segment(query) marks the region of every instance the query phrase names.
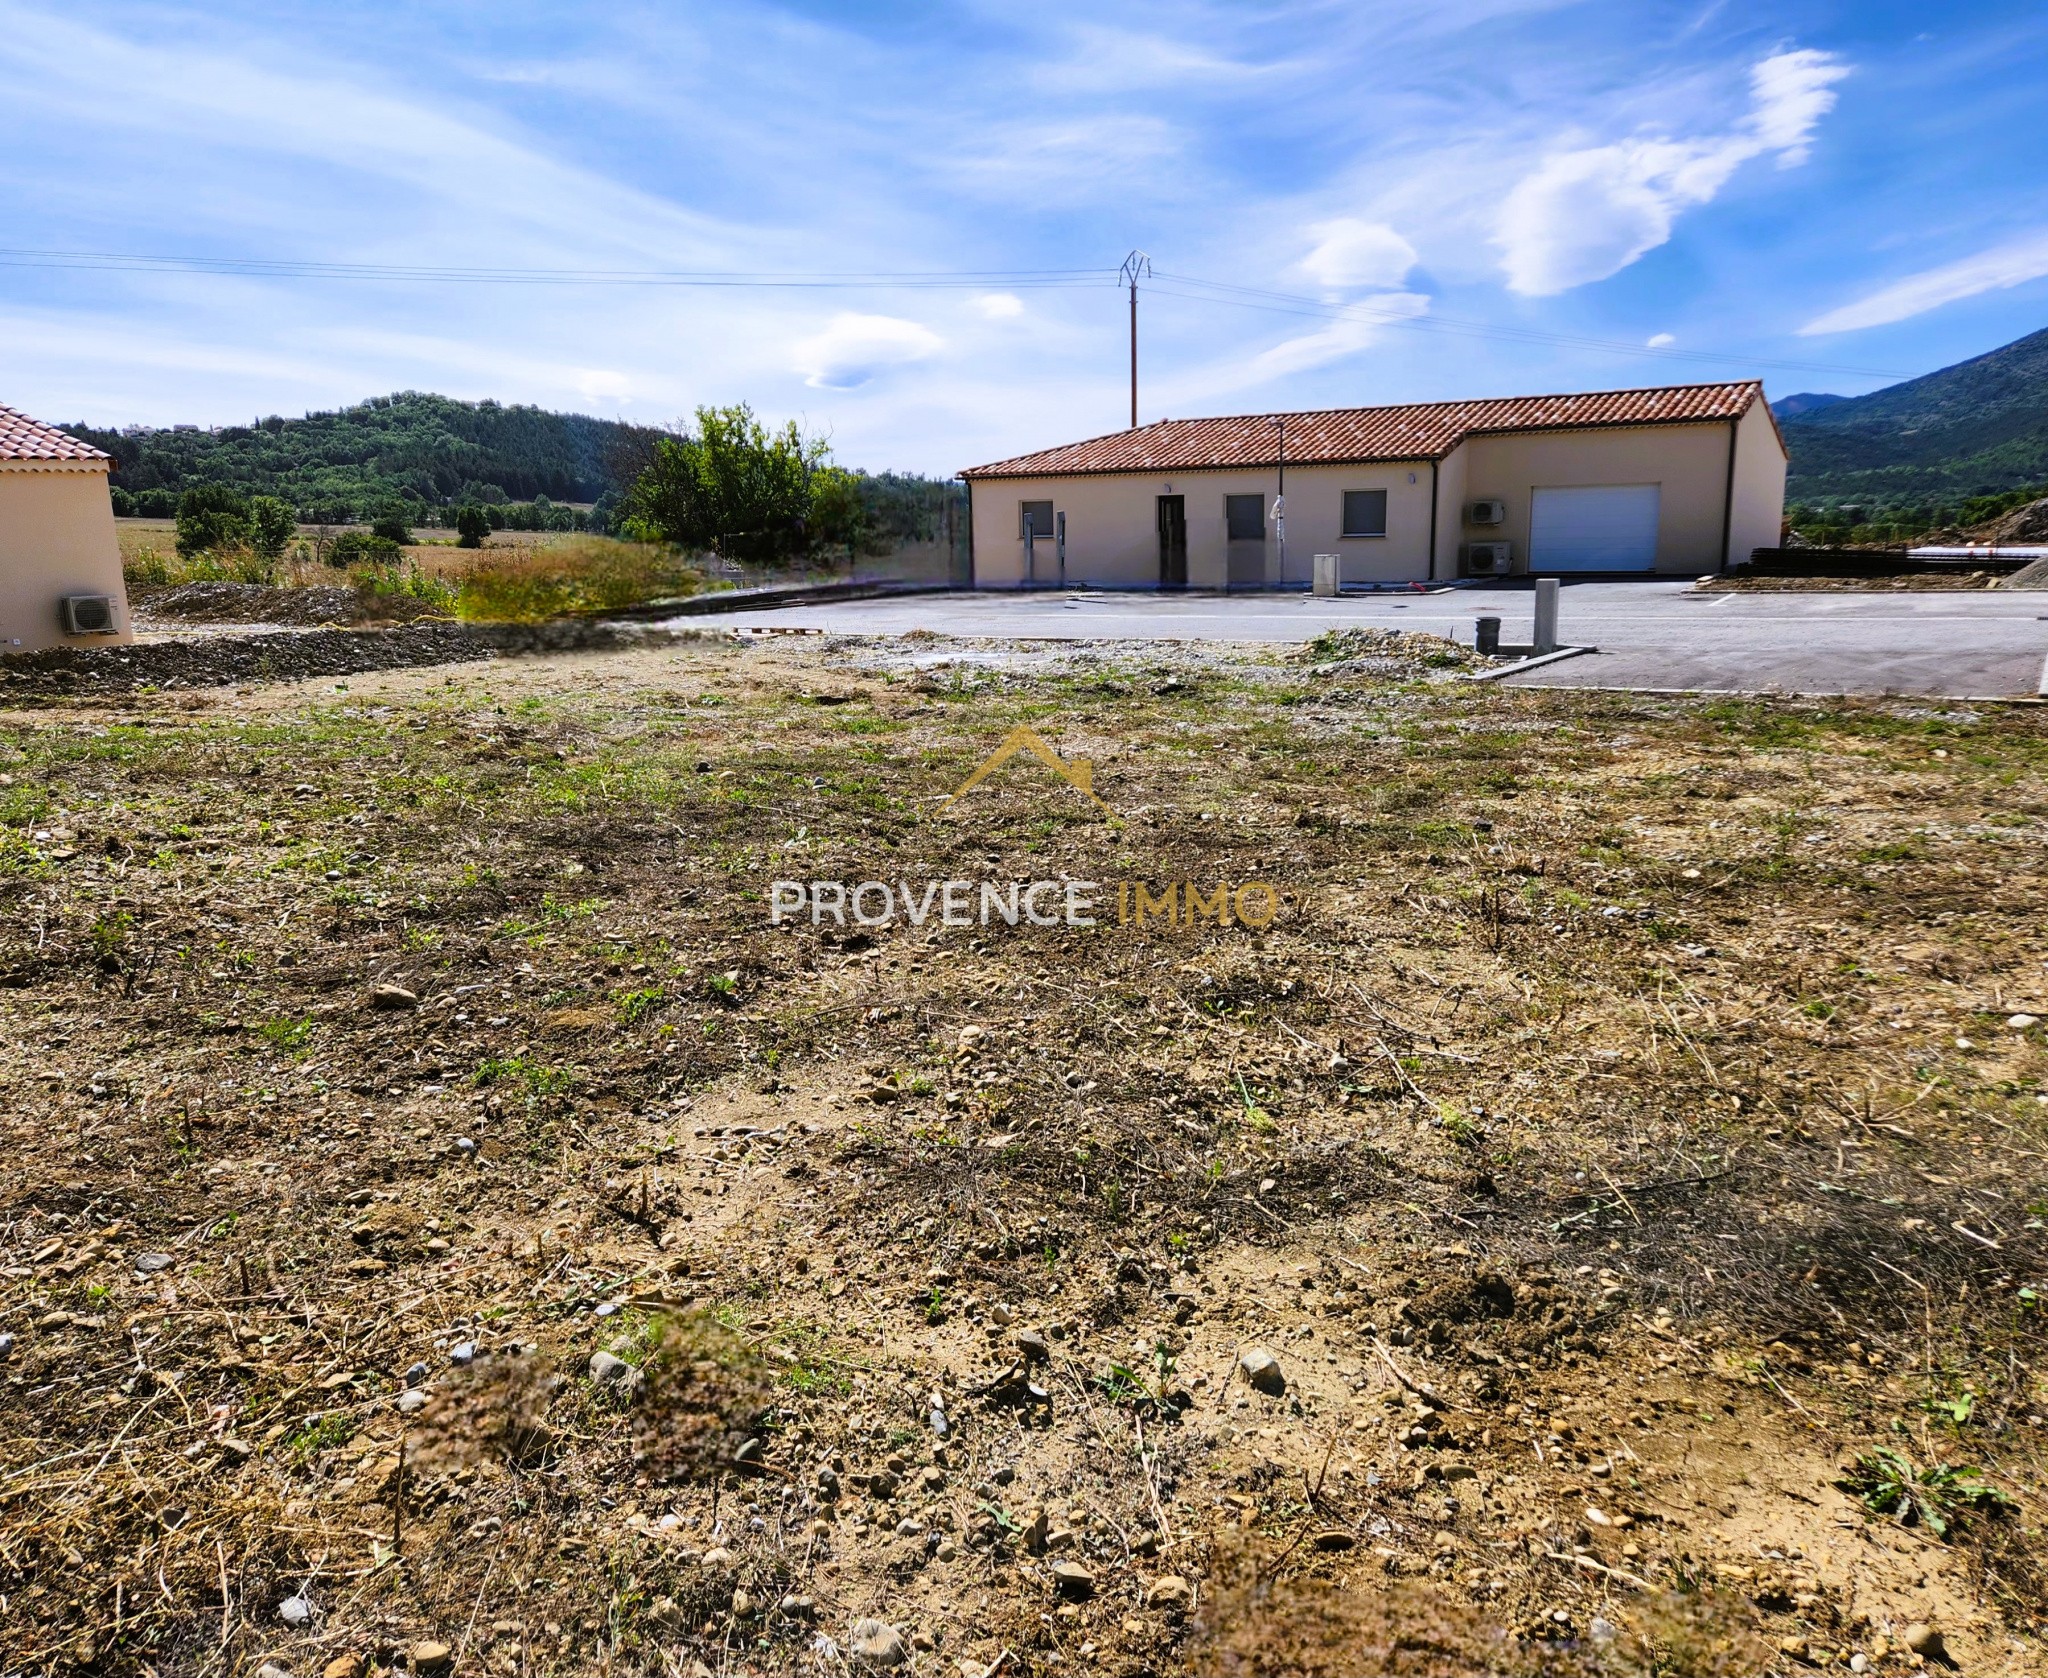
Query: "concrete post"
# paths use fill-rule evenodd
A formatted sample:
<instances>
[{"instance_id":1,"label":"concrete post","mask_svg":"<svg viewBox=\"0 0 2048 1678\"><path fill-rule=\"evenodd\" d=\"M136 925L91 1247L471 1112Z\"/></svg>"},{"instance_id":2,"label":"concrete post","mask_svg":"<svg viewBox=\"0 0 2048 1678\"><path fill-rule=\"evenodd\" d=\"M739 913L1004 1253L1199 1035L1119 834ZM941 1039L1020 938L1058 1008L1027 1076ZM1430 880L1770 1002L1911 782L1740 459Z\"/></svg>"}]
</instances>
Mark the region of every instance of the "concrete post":
<instances>
[{"instance_id":1,"label":"concrete post","mask_svg":"<svg viewBox=\"0 0 2048 1678\"><path fill-rule=\"evenodd\" d=\"M1558 647L1557 631L1559 592L1559 581L1554 578L1538 579L1535 585L1534 620L1532 642L1534 654L1538 656L1556 651Z\"/></svg>"}]
</instances>

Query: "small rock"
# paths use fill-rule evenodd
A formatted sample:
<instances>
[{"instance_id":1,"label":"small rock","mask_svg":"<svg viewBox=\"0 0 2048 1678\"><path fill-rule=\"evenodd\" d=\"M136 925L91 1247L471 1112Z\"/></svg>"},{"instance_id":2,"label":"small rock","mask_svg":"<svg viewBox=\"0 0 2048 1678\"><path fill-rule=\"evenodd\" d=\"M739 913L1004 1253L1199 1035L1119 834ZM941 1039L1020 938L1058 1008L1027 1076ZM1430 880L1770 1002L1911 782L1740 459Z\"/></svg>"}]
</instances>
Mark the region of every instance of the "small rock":
<instances>
[{"instance_id":1,"label":"small rock","mask_svg":"<svg viewBox=\"0 0 2048 1678\"><path fill-rule=\"evenodd\" d=\"M373 987L370 998L372 1009L393 1011L417 1008L420 1002L417 994L399 985L388 983L381 983Z\"/></svg>"},{"instance_id":2,"label":"small rock","mask_svg":"<svg viewBox=\"0 0 2048 1678\"><path fill-rule=\"evenodd\" d=\"M701 1565L708 1569L719 1569L730 1568L735 1565L735 1559L731 1551L722 1547L717 1547L705 1552L701 1559Z\"/></svg>"},{"instance_id":3,"label":"small rock","mask_svg":"<svg viewBox=\"0 0 2048 1678\"><path fill-rule=\"evenodd\" d=\"M1020 1535L1026 1548L1034 1553L1042 1553L1047 1545L1049 1534L1049 1518L1044 1506L1034 1506L1021 1530Z\"/></svg>"},{"instance_id":4,"label":"small rock","mask_svg":"<svg viewBox=\"0 0 2048 1678\"><path fill-rule=\"evenodd\" d=\"M364 1663L360 1655L351 1652L338 1655L322 1669L322 1678L363 1678Z\"/></svg>"},{"instance_id":5,"label":"small rock","mask_svg":"<svg viewBox=\"0 0 2048 1678\"><path fill-rule=\"evenodd\" d=\"M1239 1366L1251 1386L1256 1390L1270 1396L1281 1396L1286 1390L1286 1379L1277 1359L1270 1351L1255 1347L1244 1351L1239 1360Z\"/></svg>"},{"instance_id":6,"label":"small rock","mask_svg":"<svg viewBox=\"0 0 2048 1678\"><path fill-rule=\"evenodd\" d=\"M462 1341L451 1347L449 1353L450 1361L459 1366L467 1366L473 1362L477 1354L477 1347L474 1341Z\"/></svg>"},{"instance_id":7,"label":"small rock","mask_svg":"<svg viewBox=\"0 0 2048 1678\"><path fill-rule=\"evenodd\" d=\"M447 1669L452 1659L452 1652L448 1645L435 1640L424 1640L413 1645L410 1651L410 1661L413 1671L420 1674L432 1674L441 1672Z\"/></svg>"},{"instance_id":8,"label":"small rock","mask_svg":"<svg viewBox=\"0 0 2048 1678\"><path fill-rule=\"evenodd\" d=\"M2015 1013L2006 1020L2007 1028L2017 1031L2023 1031L2041 1024L2040 1017L2027 1013Z\"/></svg>"},{"instance_id":9,"label":"small rock","mask_svg":"<svg viewBox=\"0 0 2048 1678\"><path fill-rule=\"evenodd\" d=\"M1166 1612L1184 1611L1192 1601L1192 1588L1186 1579L1177 1575L1165 1575L1152 1582L1145 1592L1145 1600L1148 1606Z\"/></svg>"},{"instance_id":10,"label":"small rock","mask_svg":"<svg viewBox=\"0 0 2048 1678\"><path fill-rule=\"evenodd\" d=\"M612 1353L600 1350L592 1355L589 1361L589 1374L593 1380L601 1384L609 1384L627 1379L632 1373L632 1366Z\"/></svg>"},{"instance_id":11,"label":"small rock","mask_svg":"<svg viewBox=\"0 0 2048 1678\"><path fill-rule=\"evenodd\" d=\"M296 1627L307 1625L313 1617L313 1606L302 1596L294 1595L283 1600L278 1606L279 1617L287 1624Z\"/></svg>"},{"instance_id":12,"label":"small rock","mask_svg":"<svg viewBox=\"0 0 2048 1678\"><path fill-rule=\"evenodd\" d=\"M1870 1663L1867 1655L1857 1652L1851 1656L1848 1664L1851 1671L1860 1674L1868 1670Z\"/></svg>"},{"instance_id":13,"label":"small rock","mask_svg":"<svg viewBox=\"0 0 2048 1678\"><path fill-rule=\"evenodd\" d=\"M0 1334L0 1362L11 1358L16 1346L16 1340L14 1335L10 1333Z\"/></svg>"},{"instance_id":14,"label":"small rock","mask_svg":"<svg viewBox=\"0 0 2048 1678\"><path fill-rule=\"evenodd\" d=\"M930 1411L928 1420L931 1430L941 1440L947 1439L950 1431L948 1420L943 1410L935 1408Z\"/></svg>"},{"instance_id":15,"label":"small rock","mask_svg":"<svg viewBox=\"0 0 2048 1678\"><path fill-rule=\"evenodd\" d=\"M405 1370L403 1377L404 1384L408 1387L416 1387L426 1379L429 1373L427 1363L416 1361Z\"/></svg>"},{"instance_id":16,"label":"small rock","mask_svg":"<svg viewBox=\"0 0 2048 1678\"><path fill-rule=\"evenodd\" d=\"M902 1664L909 1654L903 1636L893 1627L874 1619L863 1619L855 1622L849 1635L848 1652L856 1659L872 1665L893 1667Z\"/></svg>"},{"instance_id":17,"label":"small rock","mask_svg":"<svg viewBox=\"0 0 2048 1678\"><path fill-rule=\"evenodd\" d=\"M735 1462L742 1465L756 1465L761 1462L763 1454L763 1442L756 1436L744 1441L736 1450L734 1458Z\"/></svg>"},{"instance_id":18,"label":"small rock","mask_svg":"<svg viewBox=\"0 0 2048 1678\"><path fill-rule=\"evenodd\" d=\"M136 1255L133 1261L133 1268L140 1274L153 1274L169 1268L176 1262L172 1254L157 1252L147 1252Z\"/></svg>"},{"instance_id":19,"label":"small rock","mask_svg":"<svg viewBox=\"0 0 2048 1678\"><path fill-rule=\"evenodd\" d=\"M1016 1347L1028 1364L1048 1361L1050 1357L1050 1346L1045 1336L1035 1330L1025 1329L1018 1332L1015 1337Z\"/></svg>"},{"instance_id":20,"label":"small rock","mask_svg":"<svg viewBox=\"0 0 2048 1678\"><path fill-rule=\"evenodd\" d=\"M1063 1560L1054 1564L1051 1569L1056 1589L1061 1595L1077 1598L1092 1596L1095 1584L1094 1574L1085 1564L1074 1560Z\"/></svg>"},{"instance_id":21,"label":"small rock","mask_svg":"<svg viewBox=\"0 0 2048 1678\"><path fill-rule=\"evenodd\" d=\"M458 1136L455 1140L453 1145L457 1151L466 1155L475 1153L477 1146L474 1140L466 1136Z\"/></svg>"},{"instance_id":22,"label":"small rock","mask_svg":"<svg viewBox=\"0 0 2048 1678\"><path fill-rule=\"evenodd\" d=\"M814 1599L806 1595L792 1594L784 1596L779 1605L780 1610L784 1615L794 1619L811 1620L816 1618L816 1605Z\"/></svg>"},{"instance_id":23,"label":"small rock","mask_svg":"<svg viewBox=\"0 0 2048 1678\"><path fill-rule=\"evenodd\" d=\"M1907 1648L1914 1653L1930 1659L1940 1659L1946 1655L1945 1640L1940 1631L1922 1622L1915 1622L1907 1627L1904 1634L1904 1641Z\"/></svg>"},{"instance_id":24,"label":"small rock","mask_svg":"<svg viewBox=\"0 0 2048 1678\"><path fill-rule=\"evenodd\" d=\"M413 1414L424 1408L427 1401L427 1394L416 1386L402 1392L396 1402L398 1410L403 1414Z\"/></svg>"},{"instance_id":25,"label":"small rock","mask_svg":"<svg viewBox=\"0 0 2048 1678\"><path fill-rule=\"evenodd\" d=\"M254 1448L247 1442L232 1436L225 1436L217 1444L223 1461L231 1466L236 1466L247 1461L254 1453Z\"/></svg>"},{"instance_id":26,"label":"small rock","mask_svg":"<svg viewBox=\"0 0 2048 1678\"><path fill-rule=\"evenodd\" d=\"M272 1662L266 1662L258 1667L255 1678L292 1678L289 1670Z\"/></svg>"}]
</instances>

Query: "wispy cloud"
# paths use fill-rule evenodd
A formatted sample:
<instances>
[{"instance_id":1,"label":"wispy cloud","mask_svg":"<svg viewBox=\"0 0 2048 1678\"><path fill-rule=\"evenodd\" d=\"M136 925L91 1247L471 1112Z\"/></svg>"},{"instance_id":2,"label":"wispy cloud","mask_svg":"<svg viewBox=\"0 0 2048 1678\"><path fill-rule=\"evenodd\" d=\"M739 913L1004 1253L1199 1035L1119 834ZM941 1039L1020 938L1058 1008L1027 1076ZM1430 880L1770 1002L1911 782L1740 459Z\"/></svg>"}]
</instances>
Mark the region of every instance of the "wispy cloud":
<instances>
[{"instance_id":1,"label":"wispy cloud","mask_svg":"<svg viewBox=\"0 0 2048 1678\"><path fill-rule=\"evenodd\" d=\"M2048 231L2040 231L1961 260L1907 277L1810 320L1799 329L1802 336L1835 334L1895 323L1986 292L2014 287L2048 275Z\"/></svg>"},{"instance_id":2,"label":"wispy cloud","mask_svg":"<svg viewBox=\"0 0 2048 1678\"><path fill-rule=\"evenodd\" d=\"M888 372L935 355L944 347L944 339L919 322L887 316L844 312L834 315L822 330L793 345L793 369L805 375L805 384L818 389L853 390Z\"/></svg>"},{"instance_id":3,"label":"wispy cloud","mask_svg":"<svg viewBox=\"0 0 2048 1678\"><path fill-rule=\"evenodd\" d=\"M1808 49L1779 53L1758 63L1751 72L1751 108L1746 118L1725 132L1691 140L1644 134L1613 143L1562 150L1547 158L1508 194L1494 235L1510 289L1527 296L1549 296L1609 277L1667 241L1682 210L1711 201L1740 166L1772 152L1784 168L1806 161L1813 129L1836 103L1835 84L1850 72L1830 53Z\"/></svg>"},{"instance_id":4,"label":"wispy cloud","mask_svg":"<svg viewBox=\"0 0 2048 1678\"><path fill-rule=\"evenodd\" d=\"M1326 291L1335 292L1360 288L1399 286L1419 260L1412 244L1389 225L1352 218L1339 218L1312 225L1307 231L1316 243L1298 265L1301 271Z\"/></svg>"}]
</instances>

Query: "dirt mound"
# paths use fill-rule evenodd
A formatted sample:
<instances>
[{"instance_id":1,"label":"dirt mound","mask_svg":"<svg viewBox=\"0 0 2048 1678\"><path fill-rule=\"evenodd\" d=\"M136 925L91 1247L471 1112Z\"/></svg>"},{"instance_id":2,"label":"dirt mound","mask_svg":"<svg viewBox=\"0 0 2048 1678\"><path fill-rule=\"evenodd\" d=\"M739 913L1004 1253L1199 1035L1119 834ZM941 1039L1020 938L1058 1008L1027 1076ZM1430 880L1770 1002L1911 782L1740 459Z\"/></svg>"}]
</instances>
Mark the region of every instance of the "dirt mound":
<instances>
[{"instance_id":1,"label":"dirt mound","mask_svg":"<svg viewBox=\"0 0 2048 1678\"><path fill-rule=\"evenodd\" d=\"M2042 498L2017 509L2000 520L1993 530L1993 540L1999 543L2027 543L2048 541L2048 498Z\"/></svg>"},{"instance_id":2,"label":"dirt mound","mask_svg":"<svg viewBox=\"0 0 2048 1678\"><path fill-rule=\"evenodd\" d=\"M381 596L338 585L297 588L221 581L132 588L129 593L131 611L146 622L267 624L313 626L383 622L411 622L440 612L434 603L409 596Z\"/></svg>"},{"instance_id":3,"label":"dirt mound","mask_svg":"<svg viewBox=\"0 0 2048 1678\"><path fill-rule=\"evenodd\" d=\"M463 661L501 655L608 648L628 644L636 632L608 624L571 622L536 625L480 625L432 622L391 629L318 629L99 648L58 648L0 658L0 682L8 693L117 691L139 687L200 688L254 681L285 681Z\"/></svg>"}]
</instances>

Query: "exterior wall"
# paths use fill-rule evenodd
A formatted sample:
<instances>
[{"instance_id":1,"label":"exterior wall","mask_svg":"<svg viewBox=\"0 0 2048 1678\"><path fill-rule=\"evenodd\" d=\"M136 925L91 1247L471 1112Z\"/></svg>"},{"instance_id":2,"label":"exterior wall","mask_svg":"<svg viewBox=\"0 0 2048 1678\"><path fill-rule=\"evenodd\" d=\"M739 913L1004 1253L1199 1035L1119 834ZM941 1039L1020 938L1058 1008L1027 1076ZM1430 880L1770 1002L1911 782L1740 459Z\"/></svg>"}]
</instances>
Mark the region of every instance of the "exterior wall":
<instances>
[{"instance_id":1,"label":"exterior wall","mask_svg":"<svg viewBox=\"0 0 2048 1678\"><path fill-rule=\"evenodd\" d=\"M1465 533L1464 511L1471 497L1468 491L1470 457L1468 445L1461 441L1438 465L1436 490L1437 510L1435 551L1430 576L1435 579L1456 579L1460 574L1460 545Z\"/></svg>"},{"instance_id":2,"label":"exterior wall","mask_svg":"<svg viewBox=\"0 0 2048 1678\"><path fill-rule=\"evenodd\" d=\"M1188 587L1218 591L1226 586L1229 562L1225 501L1232 494L1261 494L1266 498L1265 587L1283 586L1271 515L1279 478L1270 467L1198 471L1163 476L1116 474L972 480L975 587L1012 589L1025 583L1026 545L1021 535L1021 502L1049 500L1067 520L1066 581L1074 586L1157 588L1160 569L1156 498L1170 493L1184 496L1188 531ZM1428 579L1432 468L1421 463L1289 467L1286 477L1286 586L1308 587L1315 553L1338 553L1345 582ZM1347 539L1341 535L1344 491L1375 489L1387 491L1387 535ZM1036 582L1043 587L1060 581L1055 542L1041 538L1036 545Z\"/></svg>"},{"instance_id":3,"label":"exterior wall","mask_svg":"<svg viewBox=\"0 0 2048 1678\"><path fill-rule=\"evenodd\" d=\"M51 470L48 463L0 462L0 652L23 652L61 645L108 645L132 640L105 464ZM113 597L118 635L68 636L61 629L58 601L66 594L104 594Z\"/></svg>"},{"instance_id":4,"label":"exterior wall","mask_svg":"<svg viewBox=\"0 0 2048 1678\"><path fill-rule=\"evenodd\" d=\"M1471 437L1462 447L1470 454L1466 492L1455 505L1445 502L1463 540L1506 539L1512 543L1515 570L1525 571L1529 560L1530 514L1535 488L1657 484L1661 491L1656 571L1660 574L1695 575L1720 569L1731 429L1725 420L1696 424ZM1463 523L1472 499L1497 498L1506 503L1506 523L1480 529Z\"/></svg>"},{"instance_id":5,"label":"exterior wall","mask_svg":"<svg viewBox=\"0 0 2048 1678\"><path fill-rule=\"evenodd\" d=\"M1788 461L1778 431L1763 401L1755 402L1737 425L1735 489L1732 500L1727 560L1731 564L1746 563L1755 548L1777 546L1781 535Z\"/></svg>"}]
</instances>

